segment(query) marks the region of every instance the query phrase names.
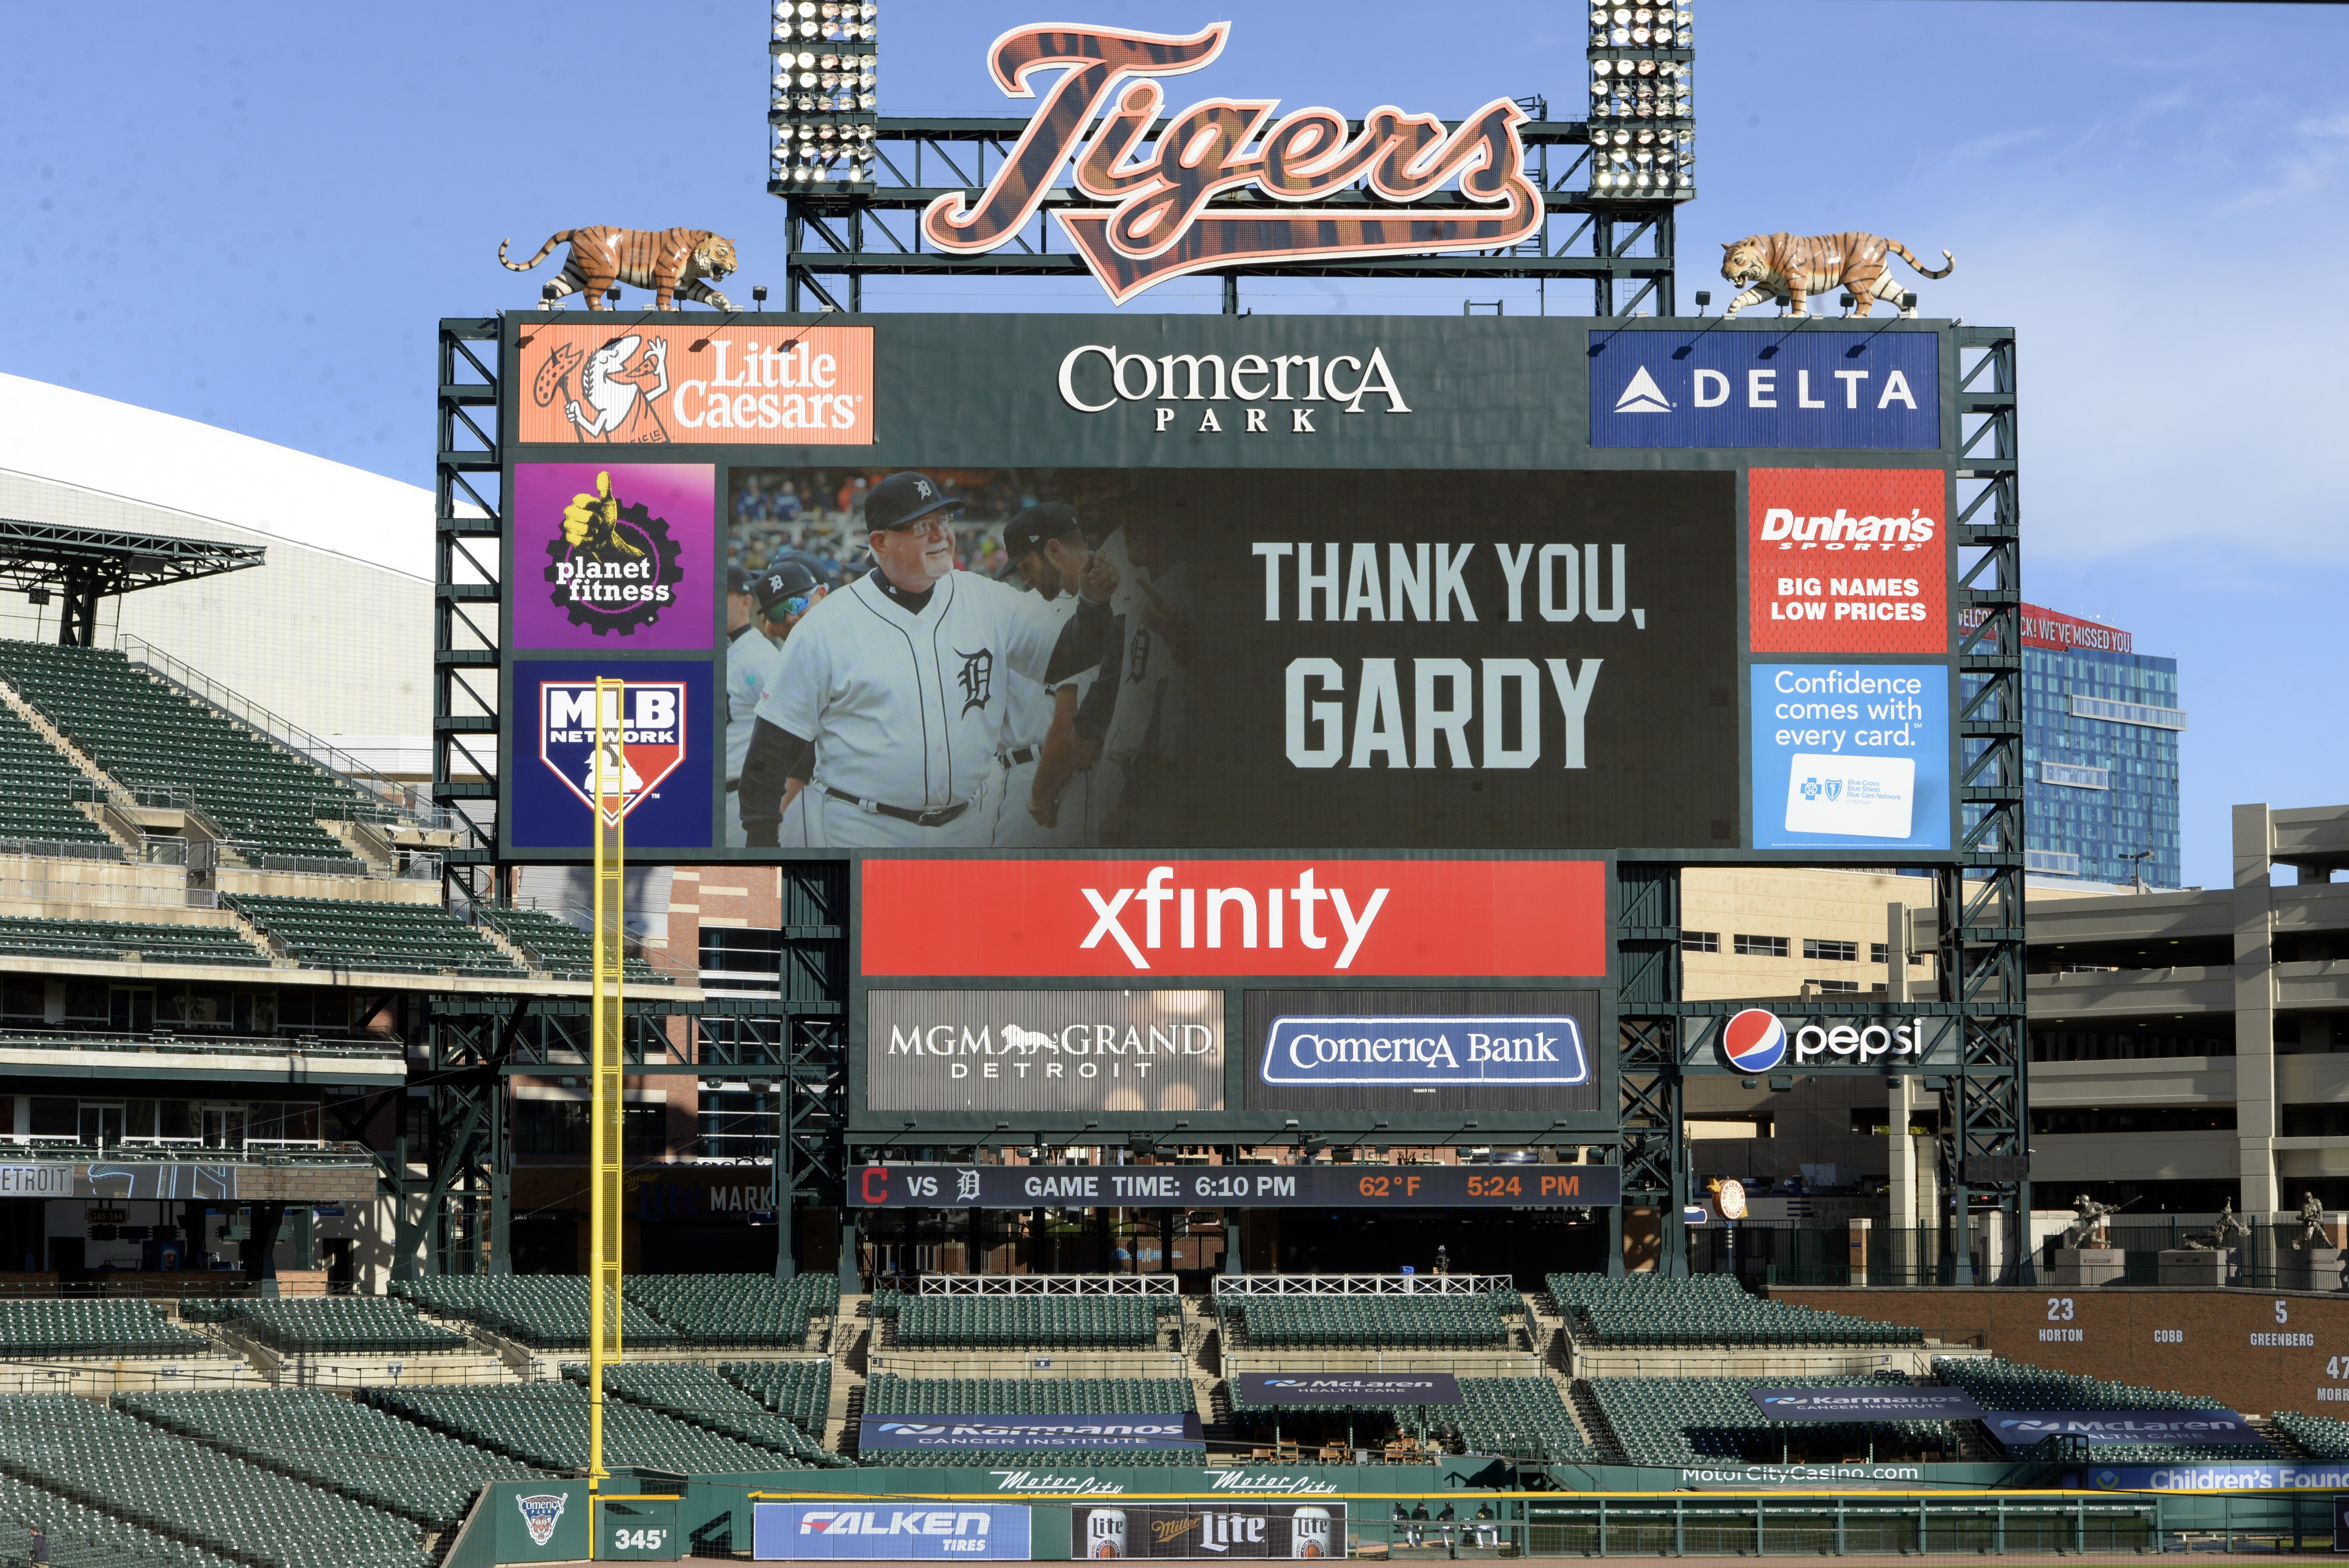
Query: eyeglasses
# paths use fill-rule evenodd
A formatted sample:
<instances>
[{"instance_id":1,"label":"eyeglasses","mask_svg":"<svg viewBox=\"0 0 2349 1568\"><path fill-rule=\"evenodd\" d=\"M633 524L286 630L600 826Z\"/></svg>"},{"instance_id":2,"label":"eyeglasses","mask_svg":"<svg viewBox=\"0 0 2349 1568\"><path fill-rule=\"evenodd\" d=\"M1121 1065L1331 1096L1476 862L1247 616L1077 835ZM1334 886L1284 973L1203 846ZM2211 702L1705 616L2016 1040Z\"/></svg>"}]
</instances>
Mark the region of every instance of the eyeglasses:
<instances>
[{"instance_id":1,"label":"eyeglasses","mask_svg":"<svg viewBox=\"0 0 2349 1568\"><path fill-rule=\"evenodd\" d=\"M766 611L767 617L771 620L804 614L815 601L813 594L797 594L786 598L769 606Z\"/></svg>"},{"instance_id":2,"label":"eyeglasses","mask_svg":"<svg viewBox=\"0 0 2349 1568\"><path fill-rule=\"evenodd\" d=\"M885 527L882 531L921 536L951 534L953 526L951 516L944 512L935 512L916 519Z\"/></svg>"}]
</instances>

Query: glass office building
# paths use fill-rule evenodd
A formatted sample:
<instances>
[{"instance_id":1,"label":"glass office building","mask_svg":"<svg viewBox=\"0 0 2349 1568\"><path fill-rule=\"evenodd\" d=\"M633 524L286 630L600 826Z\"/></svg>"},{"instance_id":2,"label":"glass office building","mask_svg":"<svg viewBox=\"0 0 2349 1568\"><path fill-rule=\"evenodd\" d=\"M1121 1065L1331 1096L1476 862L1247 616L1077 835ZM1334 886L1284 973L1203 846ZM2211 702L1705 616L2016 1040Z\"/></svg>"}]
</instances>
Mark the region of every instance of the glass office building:
<instances>
[{"instance_id":1,"label":"glass office building","mask_svg":"<svg viewBox=\"0 0 2349 1568\"><path fill-rule=\"evenodd\" d=\"M2134 875L2163 889L2180 886L2179 738L2186 727L2175 659L2137 654L2131 633L2033 605L2023 605L2027 868L2032 873L2127 884Z\"/></svg>"}]
</instances>

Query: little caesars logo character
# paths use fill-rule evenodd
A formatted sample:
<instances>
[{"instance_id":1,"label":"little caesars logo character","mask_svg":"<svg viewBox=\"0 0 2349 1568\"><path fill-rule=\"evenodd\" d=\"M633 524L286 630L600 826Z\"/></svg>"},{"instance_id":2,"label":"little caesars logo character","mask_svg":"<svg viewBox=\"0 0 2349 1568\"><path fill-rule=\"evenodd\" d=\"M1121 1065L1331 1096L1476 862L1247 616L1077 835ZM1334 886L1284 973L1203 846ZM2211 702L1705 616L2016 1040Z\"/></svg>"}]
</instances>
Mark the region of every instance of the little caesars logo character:
<instances>
[{"instance_id":1,"label":"little caesars logo character","mask_svg":"<svg viewBox=\"0 0 2349 1568\"><path fill-rule=\"evenodd\" d=\"M567 609L570 623L589 627L600 637L615 633L628 637L639 625L650 626L675 597L683 577L680 547L670 538L667 521L652 517L644 503L629 503L614 494L609 472L599 472L595 493L577 493L563 511L559 534L546 543L550 562L543 576L553 586L553 603Z\"/></svg>"}]
</instances>

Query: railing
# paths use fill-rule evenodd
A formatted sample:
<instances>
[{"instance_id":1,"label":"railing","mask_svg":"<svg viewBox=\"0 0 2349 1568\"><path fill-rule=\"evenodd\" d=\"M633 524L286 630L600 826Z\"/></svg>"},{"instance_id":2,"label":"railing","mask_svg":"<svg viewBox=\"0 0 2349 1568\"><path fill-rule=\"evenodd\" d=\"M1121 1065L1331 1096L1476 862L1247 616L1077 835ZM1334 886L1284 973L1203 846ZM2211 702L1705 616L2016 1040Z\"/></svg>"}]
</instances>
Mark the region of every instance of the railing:
<instances>
[{"instance_id":1,"label":"railing","mask_svg":"<svg viewBox=\"0 0 2349 1568\"><path fill-rule=\"evenodd\" d=\"M1168 1274L1153 1274L1036 1275L983 1275L926 1274L919 1280L918 1294L925 1295L1179 1295L1177 1277Z\"/></svg>"},{"instance_id":2,"label":"railing","mask_svg":"<svg viewBox=\"0 0 2349 1568\"><path fill-rule=\"evenodd\" d=\"M151 1161L222 1165L374 1164L374 1155L361 1143L324 1140L305 1141L292 1147L269 1147L265 1140L249 1140L238 1144L190 1146L175 1142L162 1147L149 1141L87 1144L74 1139L25 1135L0 1135L0 1149L10 1161L86 1161L96 1156L112 1161Z\"/></svg>"},{"instance_id":3,"label":"railing","mask_svg":"<svg viewBox=\"0 0 2349 1568\"><path fill-rule=\"evenodd\" d=\"M1412 1275L1380 1274L1288 1274L1260 1275L1218 1275L1214 1283L1216 1297L1260 1295L1479 1295L1516 1291L1513 1275L1458 1274Z\"/></svg>"},{"instance_id":4,"label":"railing","mask_svg":"<svg viewBox=\"0 0 2349 1568\"><path fill-rule=\"evenodd\" d=\"M379 880L418 880L437 882L440 875L441 857L422 851L399 851L390 868L380 868L356 854L348 858L301 856L268 851L253 845L231 841L228 846L245 863L243 868L285 874L368 878Z\"/></svg>"},{"instance_id":5,"label":"railing","mask_svg":"<svg viewBox=\"0 0 2349 1568\"><path fill-rule=\"evenodd\" d=\"M81 882L36 878L0 877L0 900L63 902L143 908L218 908L217 893L209 890L189 889L176 882L160 886L126 882Z\"/></svg>"},{"instance_id":6,"label":"railing","mask_svg":"<svg viewBox=\"0 0 2349 1568\"><path fill-rule=\"evenodd\" d=\"M134 1036L123 1031L45 1031L0 1032L0 1048L121 1051L128 1052L161 1050L220 1055L293 1054L397 1058L404 1055L404 1046L393 1040L327 1040L314 1037L213 1037L160 1032Z\"/></svg>"},{"instance_id":7,"label":"railing","mask_svg":"<svg viewBox=\"0 0 2349 1568\"><path fill-rule=\"evenodd\" d=\"M447 820L423 821L425 812L436 812L445 820L450 813L411 804L409 791L373 777L360 760L136 635L118 634L116 646L127 658L254 731L261 738L295 753L340 781L404 818L428 827L443 828L460 825Z\"/></svg>"},{"instance_id":8,"label":"railing","mask_svg":"<svg viewBox=\"0 0 2349 1568\"><path fill-rule=\"evenodd\" d=\"M0 855L21 856L43 859L120 861L127 858L122 847L111 841L67 841L0 838Z\"/></svg>"}]
</instances>

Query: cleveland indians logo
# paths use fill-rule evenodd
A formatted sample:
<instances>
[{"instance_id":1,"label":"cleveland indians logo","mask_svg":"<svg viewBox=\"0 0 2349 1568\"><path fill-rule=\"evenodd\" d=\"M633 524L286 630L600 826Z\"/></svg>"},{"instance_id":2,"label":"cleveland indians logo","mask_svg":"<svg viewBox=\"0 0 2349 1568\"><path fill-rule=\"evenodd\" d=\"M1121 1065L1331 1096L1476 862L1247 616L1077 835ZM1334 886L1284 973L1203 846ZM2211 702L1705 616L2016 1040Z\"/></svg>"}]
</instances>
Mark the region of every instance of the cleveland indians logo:
<instances>
[{"instance_id":1,"label":"cleveland indians logo","mask_svg":"<svg viewBox=\"0 0 2349 1568\"><path fill-rule=\"evenodd\" d=\"M1167 278L1241 262L1494 249L1512 245L1539 232L1545 217L1541 194L1523 174L1522 111L1507 98L1495 99L1447 134L1440 119L1385 106L1371 110L1350 140L1347 119L1329 108L1307 108L1273 120L1278 100L1206 99L1168 119L1147 156L1137 151L1161 117L1164 93L1154 78L1196 71L1220 56L1230 25L1219 22L1191 36L1049 26L1017 28L999 36L988 53L992 77L1006 97L1032 98L1031 77L1057 67L1064 73L975 206L962 191L939 196L924 212L923 232L940 250L963 254L988 253L1015 239L1033 218L1089 129L1094 132L1072 172L1077 191L1114 206L1107 211L1055 209L1054 214L1098 280L1119 304ZM1454 180L1467 201L1499 210L1465 217L1456 209L1383 209L1372 216L1343 216L1325 209L1299 215L1202 216L1211 197L1250 184L1277 202L1301 206L1364 182L1390 202L1420 201Z\"/></svg>"},{"instance_id":2,"label":"cleveland indians logo","mask_svg":"<svg viewBox=\"0 0 2349 1568\"><path fill-rule=\"evenodd\" d=\"M991 680L994 659L991 650L983 648L976 653L965 653L958 649L954 651L965 662L956 680L964 700L960 713L965 716L974 708L984 709L991 696Z\"/></svg>"}]
</instances>

